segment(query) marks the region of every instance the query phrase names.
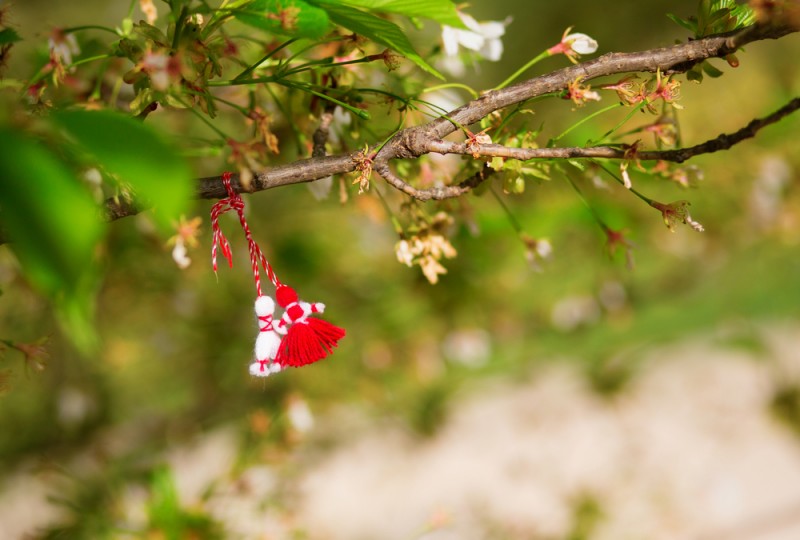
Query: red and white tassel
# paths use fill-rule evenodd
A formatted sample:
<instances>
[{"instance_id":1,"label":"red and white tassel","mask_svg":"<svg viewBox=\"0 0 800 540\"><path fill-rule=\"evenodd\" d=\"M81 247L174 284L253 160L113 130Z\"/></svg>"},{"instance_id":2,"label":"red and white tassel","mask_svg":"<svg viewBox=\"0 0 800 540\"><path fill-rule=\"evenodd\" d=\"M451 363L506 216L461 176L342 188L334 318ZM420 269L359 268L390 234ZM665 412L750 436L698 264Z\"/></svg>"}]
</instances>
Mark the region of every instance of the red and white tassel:
<instances>
[{"instance_id":1,"label":"red and white tassel","mask_svg":"<svg viewBox=\"0 0 800 540\"><path fill-rule=\"evenodd\" d=\"M257 377L264 377L288 367L298 367L313 363L326 357L345 335L345 330L310 315L324 312L325 304L300 302L295 291L281 283L253 237L244 215L244 201L231 185L231 173L226 172L221 177L228 196L215 203L211 210L212 238L212 267L217 272L217 252L218 248L232 268L233 264L230 246L219 225L220 216L229 211L236 211L247 241L257 297L255 307L259 330L255 345L255 361L249 365L250 374ZM276 288L276 299L285 311L281 319L276 323L273 316L275 304L271 297L262 294L260 269L264 270L268 279Z\"/></svg>"},{"instance_id":2,"label":"red and white tassel","mask_svg":"<svg viewBox=\"0 0 800 540\"><path fill-rule=\"evenodd\" d=\"M313 314L322 313L325 308L324 304L318 303L311 304L299 301L297 294L291 287L281 284L276 288L276 296L278 303L285 311L280 321L275 325L278 332L286 334L281 342L274 362L282 367L299 367L316 362L326 357L337 345L339 340L345 336L345 330L326 321L312 316Z\"/></svg>"}]
</instances>

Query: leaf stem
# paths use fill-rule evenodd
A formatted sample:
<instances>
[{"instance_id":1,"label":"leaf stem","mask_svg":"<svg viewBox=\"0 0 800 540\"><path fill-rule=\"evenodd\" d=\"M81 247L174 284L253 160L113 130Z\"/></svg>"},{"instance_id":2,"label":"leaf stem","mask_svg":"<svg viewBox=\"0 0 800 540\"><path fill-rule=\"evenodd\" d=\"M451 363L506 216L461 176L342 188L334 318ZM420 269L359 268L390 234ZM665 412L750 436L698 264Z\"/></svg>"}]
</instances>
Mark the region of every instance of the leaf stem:
<instances>
[{"instance_id":1,"label":"leaf stem","mask_svg":"<svg viewBox=\"0 0 800 540\"><path fill-rule=\"evenodd\" d=\"M475 99L479 98L479 93L471 87L465 84L459 83L446 83L427 88L420 92L420 96L422 94L436 91L449 88L458 88L462 89L466 91Z\"/></svg>"},{"instance_id":2,"label":"leaf stem","mask_svg":"<svg viewBox=\"0 0 800 540\"><path fill-rule=\"evenodd\" d=\"M260 65L264 62L269 59L281 50L293 43L297 41L297 38L293 38L284 42L274 49L270 51L255 63L251 65L233 78L233 81L237 81L248 75L254 71Z\"/></svg>"},{"instance_id":3,"label":"leaf stem","mask_svg":"<svg viewBox=\"0 0 800 540\"><path fill-rule=\"evenodd\" d=\"M346 109L356 115L365 120L369 120L370 116L368 112L354 107L342 101L315 90L308 85L303 83L297 83L283 79L274 81L276 84L307 92L320 98L329 101Z\"/></svg>"},{"instance_id":4,"label":"leaf stem","mask_svg":"<svg viewBox=\"0 0 800 540\"><path fill-rule=\"evenodd\" d=\"M522 67L515 72L505 80L494 88L493 90L499 90L504 88L512 83L516 79L531 67L543 59L549 57L550 53L546 50L541 53L532 59Z\"/></svg>"},{"instance_id":5,"label":"leaf stem","mask_svg":"<svg viewBox=\"0 0 800 540\"><path fill-rule=\"evenodd\" d=\"M119 34L115 29L108 27L100 25L82 25L80 26L71 27L63 29L62 30L63 33L72 33L84 30L91 30L89 29L99 30L112 33L117 36L119 36Z\"/></svg>"},{"instance_id":6,"label":"leaf stem","mask_svg":"<svg viewBox=\"0 0 800 540\"><path fill-rule=\"evenodd\" d=\"M553 138L548 142L548 146L551 146L572 131L586 122L596 117L609 111L622 106L620 103L616 103L595 112L581 119L557 136Z\"/></svg>"},{"instance_id":7,"label":"leaf stem","mask_svg":"<svg viewBox=\"0 0 800 540\"><path fill-rule=\"evenodd\" d=\"M173 95L172 98L189 110L196 116L204 123L215 132L225 141L227 141L232 138L227 135L206 118L194 107L188 104L179 96Z\"/></svg>"},{"instance_id":8,"label":"leaf stem","mask_svg":"<svg viewBox=\"0 0 800 540\"><path fill-rule=\"evenodd\" d=\"M643 101L635 107L626 115L624 119L603 135L599 140L593 141L587 141L587 145L595 146L604 144L611 135L618 130L624 125L640 110L647 105L647 101Z\"/></svg>"}]
</instances>

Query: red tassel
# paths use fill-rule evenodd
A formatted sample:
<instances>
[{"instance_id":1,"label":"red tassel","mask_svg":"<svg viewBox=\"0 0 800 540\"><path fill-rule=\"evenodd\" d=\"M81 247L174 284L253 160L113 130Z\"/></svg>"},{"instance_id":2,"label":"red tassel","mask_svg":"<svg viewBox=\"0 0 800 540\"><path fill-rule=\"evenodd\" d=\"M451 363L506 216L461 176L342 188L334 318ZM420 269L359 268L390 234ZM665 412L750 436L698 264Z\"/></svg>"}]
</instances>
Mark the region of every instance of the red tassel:
<instances>
[{"instance_id":1,"label":"red tassel","mask_svg":"<svg viewBox=\"0 0 800 540\"><path fill-rule=\"evenodd\" d=\"M321 319L313 318L308 318L304 321L295 323L289 329L282 341L274 362L284 367L288 366L299 367L316 362L326 357L337 345L339 340L345 336L345 330Z\"/></svg>"}]
</instances>

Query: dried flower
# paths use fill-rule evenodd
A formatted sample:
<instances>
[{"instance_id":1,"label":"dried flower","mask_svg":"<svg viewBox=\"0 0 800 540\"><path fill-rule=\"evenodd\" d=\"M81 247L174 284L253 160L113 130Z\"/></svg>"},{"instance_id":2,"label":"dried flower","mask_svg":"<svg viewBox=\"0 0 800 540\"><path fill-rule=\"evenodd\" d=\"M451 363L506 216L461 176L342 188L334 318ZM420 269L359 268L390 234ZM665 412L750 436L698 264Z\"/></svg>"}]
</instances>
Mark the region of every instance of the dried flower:
<instances>
[{"instance_id":1,"label":"dried flower","mask_svg":"<svg viewBox=\"0 0 800 540\"><path fill-rule=\"evenodd\" d=\"M356 169L358 172L358 176L353 182L353 184L359 183L359 194L363 193L369 189L369 182L374 162L374 155L368 155L369 148L365 145L365 149L358 154L353 158L356 163Z\"/></svg>"},{"instance_id":2,"label":"dried flower","mask_svg":"<svg viewBox=\"0 0 800 540\"><path fill-rule=\"evenodd\" d=\"M437 284L439 275L448 273L439 261L443 258L453 258L458 255L456 250L443 234L444 230L452 223L452 217L444 212L439 212L429 222L421 221L419 231L408 239L403 238L395 246L395 252L399 262L410 267L415 264L419 265L423 273L431 284Z\"/></svg>"},{"instance_id":3,"label":"dried flower","mask_svg":"<svg viewBox=\"0 0 800 540\"><path fill-rule=\"evenodd\" d=\"M475 159L480 158L480 146L483 144L491 144L492 142L491 136L490 136L485 132L492 128L487 128L478 133L472 133L471 131L467 130L466 148Z\"/></svg>"},{"instance_id":4,"label":"dried flower","mask_svg":"<svg viewBox=\"0 0 800 540\"><path fill-rule=\"evenodd\" d=\"M226 142L231 149L231 154L228 159L229 162L237 166L239 174L239 181L244 190L249 190L253 179L253 171L259 171L265 167L257 160L267 152L263 142L257 140L249 142L240 142L229 138Z\"/></svg>"},{"instance_id":5,"label":"dried flower","mask_svg":"<svg viewBox=\"0 0 800 540\"><path fill-rule=\"evenodd\" d=\"M571 82L568 83L564 97L564 99L570 99L574 102L576 106L583 106L588 101L599 101L601 98L598 92L591 90L589 85L581 85L582 78L578 78Z\"/></svg>"},{"instance_id":6,"label":"dried flower","mask_svg":"<svg viewBox=\"0 0 800 540\"><path fill-rule=\"evenodd\" d=\"M656 87L654 91L650 94L649 98L650 102L660 98L666 103L670 103L675 108L681 109L683 107L674 102L680 99L680 81L674 80L669 76L662 77L660 70L657 71Z\"/></svg>"},{"instance_id":7,"label":"dried flower","mask_svg":"<svg viewBox=\"0 0 800 540\"><path fill-rule=\"evenodd\" d=\"M172 255L173 259L179 268L184 269L191 265L191 260L188 256L188 247L197 247L198 241L199 228L202 221L200 217L196 217L188 221L186 220L185 216L181 216L179 223L173 225L177 233L167 241L167 245L173 245Z\"/></svg>"},{"instance_id":8,"label":"dried flower","mask_svg":"<svg viewBox=\"0 0 800 540\"><path fill-rule=\"evenodd\" d=\"M401 64L401 61L404 57L398 54L387 48L381 54L372 55L368 57L371 60L377 60L379 59L383 61L388 71L393 71L399 68Z\"/></svg>"},{"instance_id":9,"label":"dried flower","mask_svg":"<svg viewBox=\"0 0 800 540\"><path fill-rule=\"evenodd\" d=\"M278 139L276 135L269 128L270 120L269 115L260 107L257 106L249 111L247 121L250 124L255 124L256 133L263 142L267 149L275 154L280 154Z\"/></svg>"},{"instance_id":10,"label":"dried flower","mask_svg":"<svg viewBox=\"0 0 800 540\"><path fill-rule=\"evenodd\" d=\"M629 105L633 105L642 101L646 95L645 83L639 81L636 75L626 77L615 83L604 85L600 88L607 90L612 90L616 92L620 100Z\"/></svg>"},{"instance_id":11,"label":"dried flower","mask_svg":"<svg viewBox=\"0 0 800 540\"><path fill-rule=\"evenodd\" d=\"M650 201L650 206L660 211L664 220L665 224L670 230L674 232L674 225L677 223L682 223L687 225L697 232L703 232L704 228L701 224L693 219L688 212L689 201L681 200L669 204L665 204L654 201Z\"/></svg>"},{"instance_id":12,"label":"dried flower","mask_svg":"<svg viewBox=\"0 0 800 540\"><path fill-rule=\"evenodd\" d=\"M572 27L568 27L565 31L560 42L547 50L550 55L563 54L573 63L577 63L577 59L583 54L590 54L595 52L598 48L598 44L594 39L587 35L582 33L570 33Z\"/></svg>"}]
</instances>

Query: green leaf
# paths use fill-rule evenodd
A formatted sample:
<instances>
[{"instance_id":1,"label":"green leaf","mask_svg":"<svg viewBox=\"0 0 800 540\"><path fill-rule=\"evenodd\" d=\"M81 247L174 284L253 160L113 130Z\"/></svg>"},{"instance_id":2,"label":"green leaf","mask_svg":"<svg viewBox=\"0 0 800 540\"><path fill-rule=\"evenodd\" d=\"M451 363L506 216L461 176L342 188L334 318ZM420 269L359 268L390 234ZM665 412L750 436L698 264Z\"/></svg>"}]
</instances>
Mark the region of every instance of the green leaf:
<instances>
[{"instance_id":1,"label":"green leaf","mask_svg":"<svg viewBox=\"0 0 800 540\"><path fill-rule=\"evenodd\" d=\"M587 168L585 163L584 162L579 160L572 159L567 161L568 163L580 171L584 172Z\"/></svg>"},{"instance_id":2,"label":"green leaf","mask_svg":"<svg viewBox=\"0 0 800 540\"><path fill-rule=\"evenodd\" d=\"M737 4L731 8L731 16L734 23L731 30L737 29L754 24L756 21L755 11L748 4Z\"/></svg>"},{"instance_id":3,"label":"green leaf","mask_svg":"<svg viewBox=\"0 0 800 540\"><path fill-rule=\"evenodd\" d=\"M23 40L16 31L10 28L6 28L0 31L0 45L5 45L11 43L17 42Z\"/></svg>"},{"instance_id":4,"label":"green leaf","mask_svg":"<svg viewBox=\"0 0 800 540\"><path fill-rule=\"evenodd\" d=\"M322 6L327 12L333 22L369 39L392 49L408 58L424 70L443 80L444 77L417 54L407 37L399 26L391 22L366 12L346 6L332 0L314 0L314 2Z\"/></svg>"},{"instance_id":5,"label":"green leaf","mask_svg":"<svg viewBox=\"0 0 800 540\"><path fill-rule=\"evenodd\" d=\"M379 12L431 19L442 24L460 28L464 28L464 24L459 17L454 3L450 0L340 0L338 3L372 12Z\"/></svg>"},{"instance_id":6,"label":"green leaf","mask_svg":"<svg viewBox=\"0 0 800 540\"><path fill-rule=\"evenodd\" d=\"M156 222L165 235L172 230L172 224L186 211L193 196L191 171L185 162L165 143L157 132L141 122L124 115L111 111L70 110L57 112L52 115L54 122L62 127L76 142L79 148L89 155L93 161L123 182L129 184L146 205L153 208Z\"/></svg>"},{"instance_id":7,"label":"green leaf","mask_svg":"<svg viewBox=\"0 0 800 540\"><path fill-rule=\"evenodd\" d=\"M516 176L506 172L504 180L503 191L508 194L520 194L524 193L525 189L525 179L521 176Z\"/></svg>"},{"instance_id":8,"label":"green leaf","mask_svg":"<svg viewBox=\"0 0 800 540\"><path fill-rule=\"evenodd\" d=\"M330 23L327 12L302 0L255 0L242 8L235 10L234 17L246 24L272 33L312 39L318 39L324 36L330 29Z\"/></svg>"},{"instance_id":9,"label":"green leaf","mask_svg":"<svg viewBox=\"0 0 800 540\"><path fill-rule=\"evenodd\" d=\"M686 20L675 15L670 13L669 12L666 16L675 23L684 28L694 33L698 32L697 31L697 25L691 20Z\"/></svg>"},{"instance_id":10,"label":"green leaf","mask_svg":"<svg viewBox=\"0 0 800 540\"><path fill-rule=\"evenodd\" d=\"M703 71L695 67L687 72L686 75L688 81L692 81L698 83L702 83L703 79Z\"/></svg>"},{"instance_id":11,"label":"green leaf","mask_svg":"<svg viewBox=\"0 0 800 540\"><path fill-rule=\"evenodd\" d=\"M724 73L722 71L716 68L707 61L702 63L702 68L705 73L710 77L715 78L721 77Z\"/></svg>"},{"instance_id":12,"label":"green leaf","mask_svg":"<svg viewBox=\"0 0 800 540\"><path fill-rule=\"evenodd\" d=\"M7 128L0 128L0 179L0 220L11 241L9 245L19 260L26 278L40 293L54 301L60 320L75 343L84 349L89 349L94 339L91 316L97 274L93 264L95 250L105 231L105 223L101 220L99 208L81 182L42 144L23 134Z\"/></svg>"},{"instance_id":13,"label":"green leaf","mask_svg":"<svg viewBox=\"0 0 800 540\"><path fill-rule=\"evenodd\" d=\"M717 10L711 13L708 18L706 22L706 28L714 30L724 28L725 25L719 25L719 28L715 27L718 23L726 21L728 19L730 12L729 8L725 7Z\"/></svg>"},{"instance_id":14,"label":"green leaf","mask_svg":"<svg viewBox=\"0 0 800 540\"><path fill-rule=\"evenodd\" d=\"M520 171L523 176L545 181L550 181L551 177L548 172L540 168L536 167L522 167Z\"/></svg>"}]
</instances>

